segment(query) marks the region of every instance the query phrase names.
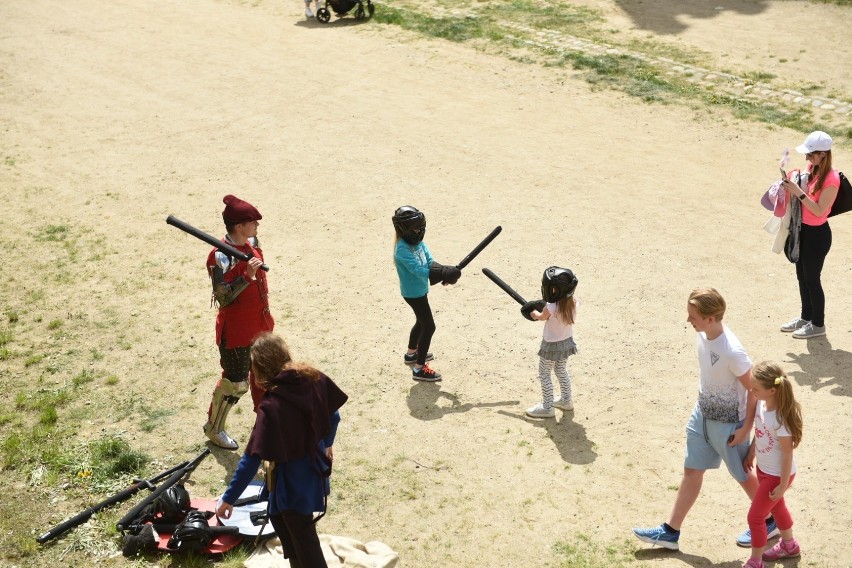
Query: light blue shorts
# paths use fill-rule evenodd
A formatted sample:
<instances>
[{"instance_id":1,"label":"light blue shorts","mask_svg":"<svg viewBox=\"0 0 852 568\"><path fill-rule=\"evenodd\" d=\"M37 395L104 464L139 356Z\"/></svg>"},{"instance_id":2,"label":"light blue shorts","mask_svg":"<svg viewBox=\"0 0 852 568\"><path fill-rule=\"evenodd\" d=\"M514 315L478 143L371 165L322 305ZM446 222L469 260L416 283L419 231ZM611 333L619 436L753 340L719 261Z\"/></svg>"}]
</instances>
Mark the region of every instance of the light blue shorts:
<instances>
[{"instance_id":1,"label":"light blue shorts","mask_svg":"<svg viewBox=\"0 0 852 568\"><path fill-rule=\"evenodd\" d=\"M748 451L750 443L748 439L736 447L728 447L728 441L737 428L741 427L742 423L726 423L704 418L697 404L686 427L687 436L684 465L685 468L699 470L718 469L723 460L733 478L741 483L746 481L747 474L743 466L743 461Z\"/></svg>"}]
</instances>

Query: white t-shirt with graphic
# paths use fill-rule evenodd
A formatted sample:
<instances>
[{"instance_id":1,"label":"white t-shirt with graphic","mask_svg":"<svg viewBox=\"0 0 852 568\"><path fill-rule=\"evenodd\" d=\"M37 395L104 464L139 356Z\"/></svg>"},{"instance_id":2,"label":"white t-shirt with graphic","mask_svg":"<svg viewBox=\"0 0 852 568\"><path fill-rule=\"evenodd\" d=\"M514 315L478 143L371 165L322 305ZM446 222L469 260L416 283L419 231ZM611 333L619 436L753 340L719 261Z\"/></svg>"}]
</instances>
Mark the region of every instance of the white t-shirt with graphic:
<instances>
[{"instance_id":1,"label":"white t-shirt with graphic","mask_svg":"<svg viewBox=\"0 0 852 568\"><path fill-rule=\"evenodd\" d=\"M546 320L543 332L543 340L549 342L558 342L573 337L573 324L568 324L559 316L556 303L546 303L546 309L550 314L550 318ZM579 305L579 301L574 297L575 313L575 319Z\"/></svg>"},{"instance_id":2,"label":"white t-shirt with graphic","mask_svg":"<svg viewBox=\"0 0 852 568\"><path fill-rule=\"evenodd\" d=\"M758 401L755 419L755 451L757 466L766 474L780 477L782 464L782 454L779 441L780 437L791 437L791 433L787 429L785 425L779 423L775 411L766 410L765 401ZM793 459L791 475L795 473L797 469L795 459Z\"/></svg>"},{"instance_id":3,"label":"white t-shirt with graphic","mask_svg":"<svg viewBox=\"0 0 852 568\"><path fill-rule=\"evenodd\" d=\"M699 387L698 406L705 418L727 423L736 423L745 419L748 392L746 388L737 378L748 372L752 366L752 362L739 340L728 327L723 325L723 333L714 340L709 340L704 332L699 332L697 341L700 376Z\"/></svg>"}]
</instances>

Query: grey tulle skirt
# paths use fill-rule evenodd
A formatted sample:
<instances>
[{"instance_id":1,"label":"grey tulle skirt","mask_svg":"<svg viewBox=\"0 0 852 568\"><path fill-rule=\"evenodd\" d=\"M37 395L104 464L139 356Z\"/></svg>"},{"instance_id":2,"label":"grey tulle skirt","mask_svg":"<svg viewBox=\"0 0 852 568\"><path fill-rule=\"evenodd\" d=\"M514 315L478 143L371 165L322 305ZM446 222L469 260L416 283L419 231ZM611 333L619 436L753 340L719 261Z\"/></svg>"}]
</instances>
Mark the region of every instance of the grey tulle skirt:
<instances>
[{"instance_id":1,"label":"grey tulle skirt","mask_svg":"<svg viewBox=\"0 0 852 568\"><path fill-rule=\"evenodd\" d=\"M538 354L543 359L551 361L559 361L565 359L571 355L576 354L578 350L573 338L569 338L558 342L549 342L542 340Z\"/></svg>"}]
</instances>

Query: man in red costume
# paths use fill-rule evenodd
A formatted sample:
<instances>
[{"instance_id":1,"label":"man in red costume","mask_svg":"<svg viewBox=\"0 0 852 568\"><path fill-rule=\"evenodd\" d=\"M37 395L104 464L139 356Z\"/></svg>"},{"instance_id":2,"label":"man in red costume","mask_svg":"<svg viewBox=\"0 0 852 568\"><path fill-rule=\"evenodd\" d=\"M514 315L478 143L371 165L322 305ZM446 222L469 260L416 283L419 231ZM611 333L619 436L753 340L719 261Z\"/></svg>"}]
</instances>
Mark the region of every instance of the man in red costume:
<instances>
[{"instance_id":1,"label":"man in red costume","mask_svg":"<svg viewBox=\"0 0 852 568\"><path fill-rule=\"evenodd\" d=\"M223 200L225 208L222 214L227 234L222 240L252 257L249 261L238 260L214 248L207 257L207 269L212 282L214 304L218 306L216 325L216 342L219 348L222 374L214 390L208 413L208 420L203 429L207 437L219 447L234 450L239 446L225 431L225 421L231 409L250 388L250 347L255 337L261 333L273 330L274 321L269 309L267 280L265 271L259 269L263 263L263 256L257 237L258 226L262 216L254 206L232 195L226 195Z\"/></svg>"}]
</instances>

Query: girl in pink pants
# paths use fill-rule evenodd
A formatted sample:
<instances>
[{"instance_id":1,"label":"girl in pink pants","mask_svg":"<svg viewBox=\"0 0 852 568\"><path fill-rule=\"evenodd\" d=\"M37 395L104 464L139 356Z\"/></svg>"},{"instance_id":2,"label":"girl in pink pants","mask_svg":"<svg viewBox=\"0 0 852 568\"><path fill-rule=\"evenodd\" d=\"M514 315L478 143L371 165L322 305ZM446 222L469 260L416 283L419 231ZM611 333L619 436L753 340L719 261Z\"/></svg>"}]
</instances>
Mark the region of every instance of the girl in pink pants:
<instances>
[{"instance_id":1,"label":"girl in pink pants","mask_svg":"<svg viewBox=\"0 0 852 568\"><path fill-rule=\"evenodd\" d=\"M748 513L748 522L751 532L752 554L742 568L764 568L764 560L774 561L781 558L800 556L799 544L793 536L793 521L783 496L795 478L796 468L793 452L802 439L802 420L801 407L794 397L792 383L778 363L764 360L753 367L751 382L751 391L758 400L755 418L755 436L744 463L747 470L752 469L756 457L759 486ZM765 519L772 514L781 533L781 538L770 550L765 550L767 542L767 532Z\"/></svg>"}]
</instances>

